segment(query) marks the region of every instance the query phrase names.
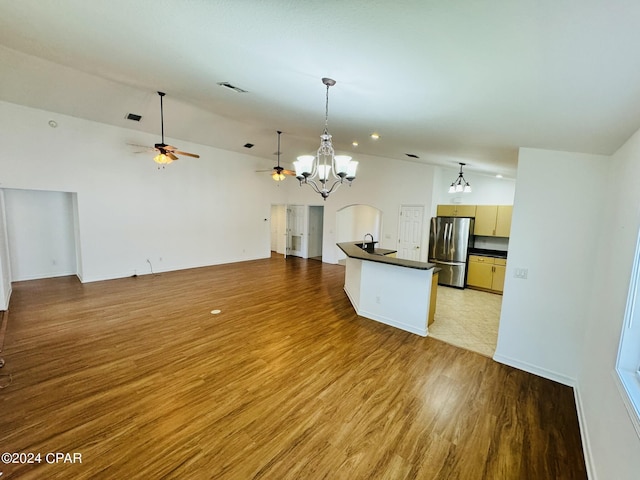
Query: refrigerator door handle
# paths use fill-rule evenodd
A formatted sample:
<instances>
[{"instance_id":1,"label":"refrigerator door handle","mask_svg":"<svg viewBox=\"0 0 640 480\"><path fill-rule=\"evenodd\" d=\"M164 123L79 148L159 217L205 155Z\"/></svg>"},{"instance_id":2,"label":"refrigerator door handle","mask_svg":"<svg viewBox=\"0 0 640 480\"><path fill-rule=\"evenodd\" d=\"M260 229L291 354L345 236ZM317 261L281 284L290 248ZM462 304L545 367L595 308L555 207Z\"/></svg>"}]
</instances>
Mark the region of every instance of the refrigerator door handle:
<instances>
[{"instance_id":1,"label":"refrigerator door handle","mask_svg":"<svg viewBox=\"0 0 640 480\"><path fill-rule=\"evenodd\" d=\"M459 262L452 262L437 260L435 260L430 262L440 264L447 265L465 265L465 263Z\"/></svg>"}]
</instances>

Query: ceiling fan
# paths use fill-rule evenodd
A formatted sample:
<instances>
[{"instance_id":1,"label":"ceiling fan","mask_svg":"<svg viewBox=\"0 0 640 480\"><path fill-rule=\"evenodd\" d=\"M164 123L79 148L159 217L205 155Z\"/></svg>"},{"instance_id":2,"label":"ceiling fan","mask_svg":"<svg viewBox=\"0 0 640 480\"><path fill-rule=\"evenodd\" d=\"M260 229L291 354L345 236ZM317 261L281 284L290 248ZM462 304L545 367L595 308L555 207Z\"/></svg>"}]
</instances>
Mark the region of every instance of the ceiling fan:
<instances>
[{"instance_id":1,"label":"ceiling fan","mask_svg":"<svg viewBox=\"0 0 640 480\"><path fill-rule=\"evenodd\" d=\"M164 133L163 102L164 92L157 92L160 97L161 123L161 132L162 138L161 143L156 143L153 148L158 154L154 157L154 161L158 164L159 168L171 163L179 158L177 155L187 156L195 158L200 158L200 155L177 150L177 148L173 146L165 144ZM132 145L136 147L141 145Z\"/></svg>"},{"instance_id":2,"label":"ceiling fan","mask_svg":"<svg viewBox=\"0 0 640 480\"><path fill-rule=\"evenodd\" d=\"M274 166L272 170L258 170L257 172L272 172L272 178L276 181L281 181L285 179L285 175L295 176L295 172L286 169L280 166L280 137L283 131L277 131L278 137L277 160L277 166Z\"/></svg>"}]
</instances>

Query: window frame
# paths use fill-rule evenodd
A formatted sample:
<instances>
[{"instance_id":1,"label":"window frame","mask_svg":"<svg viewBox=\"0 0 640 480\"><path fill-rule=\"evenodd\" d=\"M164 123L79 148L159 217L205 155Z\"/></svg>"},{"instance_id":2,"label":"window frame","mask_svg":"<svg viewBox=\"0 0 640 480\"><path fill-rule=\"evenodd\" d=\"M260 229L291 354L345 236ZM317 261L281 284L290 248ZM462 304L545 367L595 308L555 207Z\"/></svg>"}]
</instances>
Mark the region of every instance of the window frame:
<instances>
[{"instance_id":1,"label":"window frame","mask_svg":"<svg viewBox=\"0 0 640 480\"><path fill-rule=\"evenodd\" d=\"M637 238L624 318L614 375L619 390L636 432L640 438L640 296L640 231Z\"/></svg>"}]
</instances>

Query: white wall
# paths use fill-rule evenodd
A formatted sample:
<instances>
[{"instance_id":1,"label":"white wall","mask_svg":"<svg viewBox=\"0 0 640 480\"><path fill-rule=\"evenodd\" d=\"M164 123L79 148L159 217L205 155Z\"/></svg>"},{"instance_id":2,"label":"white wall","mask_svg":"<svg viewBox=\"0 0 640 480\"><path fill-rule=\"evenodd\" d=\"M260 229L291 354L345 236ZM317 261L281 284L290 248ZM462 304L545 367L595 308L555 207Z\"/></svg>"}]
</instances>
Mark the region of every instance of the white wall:
<instances>
[{"instance_id":1,"label":"white wall","mask_svg":"<svg viewBox=\"0 0 640 480\"><path fill-rule=\"evenodd\" d=\"M636 241L640 225L640 191L634 181L640 177L640 130L616 152L608 163L609 174L601 178L601 189L606 192L602 214L597 219L599 234L599 243L590 258L594 268L592 296L582 298L588 308L584 320L584 340L578 375L578 407L581 414L583 431L595 474L591 478L625 480L637 479L640 471L640 440L632 425L614 380L614 372L630 279Z\"/></svg>"},{"instance_id":2,"label":"white wall","mask_svg":"<svg viewBox=\"0 0 640 480\"><path fill-rule=\"evenodd\" d=\"M600 232L606 194L602 186L602 180L606 175L608 157L530 149L521 149L519 154L518 187L516 192L497 348L495 359L567 384L574 384L578 374L585 319L589 312L587 302L591 295L593 277L596 273L593 262L597 251L597 239ZM515 268L528 268L528 279L514 278Z\"/></svg>"},{"instance_id":3,"label":"white wall","mask_svg":"<svg viewBox=\"0 0 640 480\"><path fill-rule=\"evenodd\" d=\"M61 192L5 189L4 193L11 269L11 282L76 274L75 231L73 209L73 197L71 193Z\"/></svg>"},{"instance_id":4,"label":"white wall","mask_svg":"<svg viewBox=\"0 0 640 480\"><path fill-rule=\"evenodd\" d=\"M351 205L336 211L336 243L342 242L363 241L365 235L369 233L373 235L374 241L380 242L382 229L382 212L376 208L368 205ZM347 257L341 250L337 256L338 261L341 261Z\"/></svg>"},{"instance_id":5,"label":"white wall","mask_svg":"<svg viewBox=\"0 0 640 480\"><path fill-rule=\"evenodd\" d=\"M201 159L184 158L159 171L148 154L134 154L127 143L154 145L156 136L7 103L0 101L0 129L3 133L3 154L0 158L0 170L4 188L77 192L77 211L81 258L78 263L79 275L83 281L89 281L150 273L149 259L155 272L269 257L270 253L269 225L271 203L284 203L284 192L267 176L256 174L254 170L264 167L264 162L254 157L180 141L174 142L183 149L201 154ZM59 126L52 129L47 122L53 118Z\"/></svg>"},{"instance_id":6,"label":"white wall","mask_svg":"<svg viewBox=\"0 0 640 480\"><path fill-rule=\"evenodd\" d=\"M448 191L450 184L458 177L459 169L453 169L437 166L434 179L434 187L433 208L429 215L436 216L436 208L438 204L494 205L509 205L513 204L516 184L516 180L508 178L499 179L495 177L484 174L476 173L472 171L463 170L465 179L472 185L472 192L465 194L461 193L451 194Z\"/></svg>"},{"instance_id":7,"label":"white wall","mask_svg":"<svg viewBox=\"0 0 640 480\"><path fill-rule=\"evenodd\" d=\"M630 188L621 188L623 180L640 178L640 131L611 157L527 149L521 149L510 246L496 360L574 386L588 469L591 479L629 480L638 478L640 467L640 441L623 403L614 378L614 373L636 240L640 226L640 191L629 182ZM514 268L528 268L528 279L513 278ZM574 179L568 186L564 180Z\"/></svg>"}]
</instances>

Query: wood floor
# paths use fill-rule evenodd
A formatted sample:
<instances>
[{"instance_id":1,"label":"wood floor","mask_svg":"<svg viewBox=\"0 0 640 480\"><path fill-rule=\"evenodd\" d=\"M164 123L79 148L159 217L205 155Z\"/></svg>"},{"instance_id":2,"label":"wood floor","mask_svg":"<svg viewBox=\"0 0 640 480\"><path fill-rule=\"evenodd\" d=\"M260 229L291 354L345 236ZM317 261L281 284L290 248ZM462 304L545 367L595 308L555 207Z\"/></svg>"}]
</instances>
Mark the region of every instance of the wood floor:
<instances>
[{"instance_id":1,"label":"wood floor","mask_svg":"<svg viewBox=\"0 0 640 480\"><path fill-rule=\"evenodd\" d=\"M3 479L160 479L492 479L586 479L586 475L572 389L502 365L488 358L429 338L424 338L356 316L344 292L344 267L278 256L270 259L81 285L75 277L14 283L3 355L14 382L0 391L0 452L41 453L41 464L0 464ZM80 453L82 463L46 463L46 453Z\"/></svg>"}]
</instances>

